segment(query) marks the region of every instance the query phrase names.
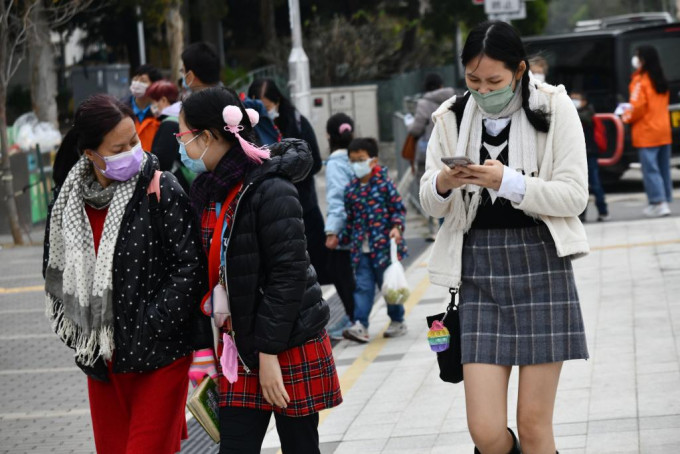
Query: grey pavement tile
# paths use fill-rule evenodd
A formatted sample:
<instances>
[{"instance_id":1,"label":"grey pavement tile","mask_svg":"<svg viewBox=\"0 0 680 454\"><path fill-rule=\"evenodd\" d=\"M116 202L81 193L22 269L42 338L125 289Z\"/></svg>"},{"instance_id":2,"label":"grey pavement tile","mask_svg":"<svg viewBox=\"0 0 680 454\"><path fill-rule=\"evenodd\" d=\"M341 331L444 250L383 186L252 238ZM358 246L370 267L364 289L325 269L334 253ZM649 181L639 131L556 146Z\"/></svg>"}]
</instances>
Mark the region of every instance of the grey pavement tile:
<instances>
[{"instance_id":1,"label":"grey pavement tile","mask_svg":"<svg viewBox=\"0 0 680 454\"><path fill-rule=\"evenodd\" d=\"M666 428L664 429L650 429L640 430L640 440L641 452L646 453L656 453L658 447L668 447L673 446L676 448L676 452L680 452L680 431L676 428Z\"/></svg>"},{"instance_id":2,"label":"grey pavement tile","mask_svg":"<svg viewBox=\"0 0 680 454\"><path fill-rule=\"evenodd\" d=\"M437 437L437 435L403 436L393 437L389 439L387 444L383 449L382 454L388 454L396 453L403 454L410 454L428 452L434 444Z\"/></svg>"},{"instance_id":3,"label":"grey pavement tile","mask_svg":"<svg viewBox=\"0 0 680 454\"><path fill-rule=\"evenodd\" d=\"M659 429L664 429L671 428L680 429L680 417L679 413L674 415L663 416L649 417L644 417L640 418L640 430Z\"/></svg>"},{"instance_id":4,"label":"grey pavement tile","mask_svg":"<svg viewBox=\"0 0 680 454\"><path fill-rule=\"evenodd\" d=\"M336 451L340 443L338 442L328 442L324 443L320 443L319 447L320 449L320 453L323 454L334 454Z\"/></svg>"},{"instance_id":5,"label":"grey pavement tile","mask_svg":"<svg viewBox=\"0 0 680 454\"><path fill-rule=\"evenodd\" d=\"M364 454L377 454L381 453L384 447L388 443L388 438L375 438L356 441L344 441L340 443L334 452L334 454L355 454L359 453Z\"/></svg>"},{"instance_id":6,"label":"grey pavement tile","mask_svg":"<svg viewBox=\"0 0 680 454\"><path fill-rule=\"evenodd\" d=\"M28 342L25 340L4 340L0 342L0 370L26 369L41 368L49 368L74 367L74 363L72 350L66 347L55 335L53 339L38 339Z\"/></svg>"},{"instance_id":7,"label":"grey pavement tile","mask_svg":"<svg viewBox=\"0 0 680 454\"><path fill-rule=\"evenodd\" d=\"M474 444L468 432L466 430L465 432L449 433L440 434L437 438L430 452L432 454L470 453L474 451Z\"/></svg>"},{"instance_id":8,"label":"grey pavement tile","mask_svg":"<svg viewBox=\"0 0 680 454\"><path fill-rule=\"evenodd\" d=\"M598 420L592 419L588 421L587 430L589 434L614 433L617 432L637 432L639 429L638 418L618 418L616 419L610 419Z\"/></svg>"},{"instance_id":9,"label":"grey pavement tile","mask_svg":"<svg viewBox=\"0 0 680 454\"><path fill-rule=\"evenodd\" d=\"M586 452L589 454L624 454L633 453L638 454L639 439L637 432L606 432L600 433L588 434L586 440Z\"/></svg>"},{"instance_id":10,"label":"grey pavement tile","mask_svg":"<svg viewBox=\"0 0 680 454\"><path fill-rule=\"evenodd\" d=\"M587 434L580 434L578 435L574 435L556 436L555 439L556 445L559 451L562 452L562 449L585 449L586 445Z\"/></svg>"},{"instance_id":11,"label":"grey pavement tile","mask_svg":"<svg viewBox=\"0 0 680 454\"><path fill-rule=\"evenodd\" d=\"M359 424L354 422L346 432L343 440L351 441L377 439L387 439L392 436L395 427L395 423L389 423Z\"/></svg>"},{"instance_id":12,"label":"grey pavement tile","mask_svg":"<svg viewBox=\"0 0 680 454\"><path fill-rule=\"evenodd\" d=\"M554 424L554 432L555 436L562 437L578 435L585 435L588 430L588 423L584 422L574 422L576 423Z\"/></svg>"},{"instance_id":13,"label":"grey pavement tile","mask_svg":"<svg viewBox=\"0 0 680 454\"><path fill-rule=\"evenodd\" d=\"M604 397L600 396L597 392L592 392L587 419L591 420L595 419L597 420L621 418L632 418L637 417L638 411L638 406L636 396L634 392L617 395L612 395Z\"/></svg>"}]
</instances>

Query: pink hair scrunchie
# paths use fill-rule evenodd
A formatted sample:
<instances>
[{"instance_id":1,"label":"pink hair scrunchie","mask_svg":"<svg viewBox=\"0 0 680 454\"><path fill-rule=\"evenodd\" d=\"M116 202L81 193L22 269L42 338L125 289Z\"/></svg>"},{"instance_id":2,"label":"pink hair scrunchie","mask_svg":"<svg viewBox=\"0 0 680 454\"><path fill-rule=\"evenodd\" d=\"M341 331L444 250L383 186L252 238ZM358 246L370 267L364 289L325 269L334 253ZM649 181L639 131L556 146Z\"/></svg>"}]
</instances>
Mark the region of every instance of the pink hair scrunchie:
<instances>
[{"instance_id":1,"label":"pink hair scrunchie","mask_svg":"<svg viewBox=\"0 0 680 454\"><path fill-rule=\"evenodd\" d=\"M271 155L270 150L266 147L258 147L242 138L239 132L245 129L239 124L243 118L243 114L240 108L234 105L228 105L223 110L223 118L227 126L224 127L225 131L229 131L236 136L244 152L248 158L260 164L264 159L270 159ZM259 122L259 114L252 109L246 109L250 122L253 127Z\"/></svg>"},{"instance_id":2,"label":"pink hair scrunchie","mask_svg":"<svg viewBox=\"0 0 680 454\"><path fill-rule=\"evenodd\" d=\"M346 131L352 132L352 126L348 123L344 123L339 126L339 134L343 134Z\"/></svg>"}]
</instances>

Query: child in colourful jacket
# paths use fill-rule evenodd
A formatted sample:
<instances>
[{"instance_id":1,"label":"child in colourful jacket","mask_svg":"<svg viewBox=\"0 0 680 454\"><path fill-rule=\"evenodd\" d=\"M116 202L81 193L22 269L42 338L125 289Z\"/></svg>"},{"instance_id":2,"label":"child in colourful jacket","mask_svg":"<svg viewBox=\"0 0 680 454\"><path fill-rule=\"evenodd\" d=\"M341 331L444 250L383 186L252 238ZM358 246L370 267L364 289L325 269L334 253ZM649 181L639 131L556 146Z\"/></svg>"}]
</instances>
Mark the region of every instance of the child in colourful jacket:
<instances>
[{"instance_id":1,"label":"child in colourful jacket","mask_svg":"<svg viewBox=\"0 0 680 454\"><path fill-rule=\"evenodd\" d=\"M350 144L348 154L355 177L347 187L345 193L345 209L347 216L345 227L339 236L340 245L349 245L355 272L356 288L354 295L355 307L354 312L355 324L342 332L346 338L360 342L369 342L368 320L374 301L376 285L381 288L385 269L390 263L390 239L394 238L398 244L398 254L400 259L406 256L406 244L402 237L405 224L406 210L401 198L388 174L387 169L378 165L378 144L373 138L354 139ZM388 305L387 309L391 322L384 334L385 337L397 337L406 333L407 328L404 322L404 309L402 305Z\"/></svg>"}]
</instances>

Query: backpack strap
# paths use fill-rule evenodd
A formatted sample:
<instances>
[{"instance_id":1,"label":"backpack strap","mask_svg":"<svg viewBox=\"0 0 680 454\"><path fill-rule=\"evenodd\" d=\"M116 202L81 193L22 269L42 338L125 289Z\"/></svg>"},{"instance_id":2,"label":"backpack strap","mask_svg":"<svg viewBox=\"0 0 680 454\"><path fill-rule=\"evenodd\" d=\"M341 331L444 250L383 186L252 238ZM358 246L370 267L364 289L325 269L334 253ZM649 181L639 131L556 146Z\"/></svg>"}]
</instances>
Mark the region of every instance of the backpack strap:
<instances>
[{"instance_id":1,"label":"backpack strap","mask_svg":"<svg viewBox=\"0 0 680 454\"><path fill-rule=\"evenodd\" d=\"M160 186L160 178L163 172L156 170L153 177L150 182L147 188L147 195L156 194L157 201L160 203L161 199Z\"/></svg>"}]
</instances>

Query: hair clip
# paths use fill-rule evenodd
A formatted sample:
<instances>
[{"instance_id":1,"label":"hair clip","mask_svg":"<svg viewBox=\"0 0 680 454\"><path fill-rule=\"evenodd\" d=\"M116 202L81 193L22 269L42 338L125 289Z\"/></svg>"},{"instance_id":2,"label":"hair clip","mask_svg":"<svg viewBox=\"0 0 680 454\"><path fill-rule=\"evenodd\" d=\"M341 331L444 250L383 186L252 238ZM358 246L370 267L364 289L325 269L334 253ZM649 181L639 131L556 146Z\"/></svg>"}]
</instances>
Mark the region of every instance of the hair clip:
<instances>
[{"instance_id":1,"label":"hair clip","mask_svg":"<svg viewBox=\"0 0 680 454\"><path fill-rule=\"evenodd\" d=\"M230 132L236 136L244 152L248 158L258 163L262 163L263 159L270 159L271 155L270 150L266 147L258 147L242 138L239 132L245 128L239 124L243 118L243 114L240 108L234 105L228 105L223 110L223 118L227 126L224 127L225 131ZM255 126L259 120L259 114L252 109L246 109L251 126Z\"/></svg>"},{"instance_id":2,"label":"hair clip","mask_svg":"<svg viewBox=\"0 0 680 454\"><path fill-rule=\"evenodd\" d=\"M340 125L339 130L339 134L342 134L346 131L352 132L352 126L348 123L344 123Z\"/></svg>"}]
</instances>

